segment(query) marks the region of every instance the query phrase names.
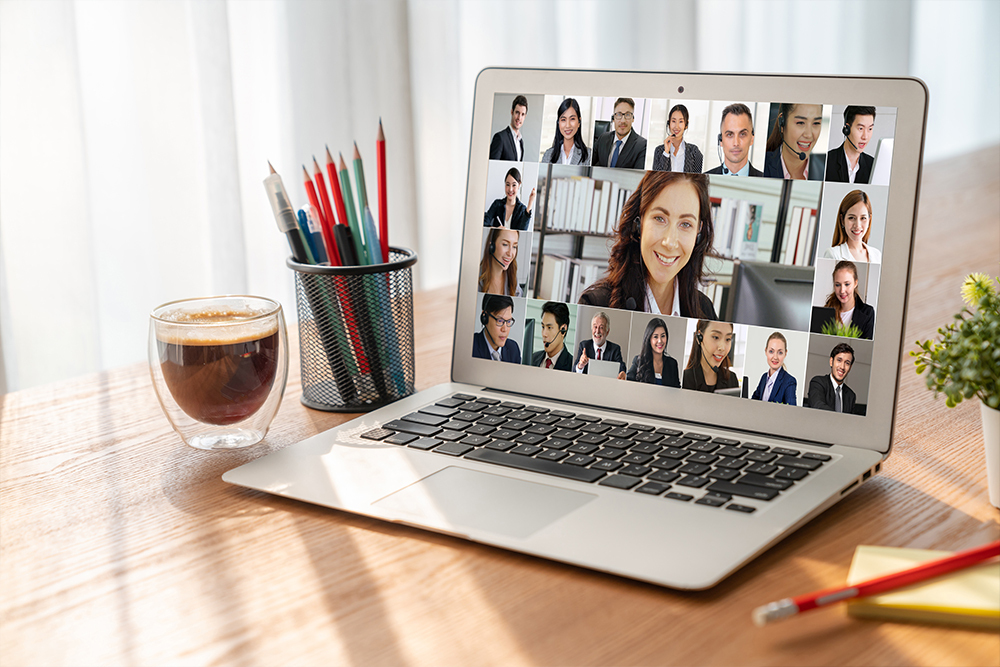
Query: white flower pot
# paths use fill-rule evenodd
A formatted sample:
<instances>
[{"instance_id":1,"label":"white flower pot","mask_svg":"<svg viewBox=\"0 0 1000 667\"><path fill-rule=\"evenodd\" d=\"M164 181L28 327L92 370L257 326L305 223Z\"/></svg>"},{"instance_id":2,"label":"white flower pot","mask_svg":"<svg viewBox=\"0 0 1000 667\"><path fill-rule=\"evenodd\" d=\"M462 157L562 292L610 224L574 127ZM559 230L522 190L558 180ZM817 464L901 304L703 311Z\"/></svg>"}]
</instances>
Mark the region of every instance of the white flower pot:
<instances>
[{"instance_id":1,"label":"white flower pot","mask_svg":"<svg viewBox=\"0 0 1000 667\"><path fill-rule=\"evenodd\" d=\"M1000 508L1000 410L991 408L984 403L980 401L988 484L990 503L995 507Z\"/></svg>"}]
</instances>

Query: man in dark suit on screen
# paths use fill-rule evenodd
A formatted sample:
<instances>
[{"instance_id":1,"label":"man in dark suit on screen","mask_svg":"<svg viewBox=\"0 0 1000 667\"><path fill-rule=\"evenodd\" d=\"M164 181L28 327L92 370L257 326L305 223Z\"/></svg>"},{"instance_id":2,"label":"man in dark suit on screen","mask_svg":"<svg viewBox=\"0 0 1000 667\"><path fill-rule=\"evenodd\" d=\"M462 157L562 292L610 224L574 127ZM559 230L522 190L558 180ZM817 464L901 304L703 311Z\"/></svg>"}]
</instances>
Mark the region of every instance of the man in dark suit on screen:
<instances>
[{"instance_id":1,"label":"man in dark suit on screen","mask_svg":"<svg viewBox=\"0 0 1000 667\"><path fill-rule=\"evenodd\" d=\"M482 330L474 335L472 356L476 358L499 361L517 364L521 364L521 355L518 343L508 336L515 321L513 317L513 300L510 296L486 295L483 300L480 322L483 326Z\"/></svg>"},{"instance_id":2,"label":"man in dark suit on screen","mask_svg":"<svg viewBox=\"0 0 1000 667\"><path fill-rule=\"evenodd\" d=\"M816 376L811 379L809 387L808 399L810 408L839 412L850 414L854 412L856 397L855 392L846 385L846 378L854 362L854 350L848 343L840 343L832 349L830 357L830 367L832 372L828 375Z\"/></svg>"},{"instance_id":3,"label":"man in dark suit on screen","mask_svg":"<svg viewBox=\"0 0 1000 667\"><path fill-rule=\"evenodd\" d=\"M532 365L548 369L572 371L572 356L565 347L565 340L570 322L570 315L568 306L564 303L550 301L543 304L541 319L541 334L544 349L533 354L532 359Z\"/></svg>"},{"instance_id":4,"label":"man in dark suit on screen","mask_svg":"<svg viewBox=\"0 0 1000 667\"><path fill-rule=\"evenodd\" d=\"M596 166L644 170L647 140L632 130L635 104L631 98L618 98L615 103L613 115L613 130L603 134L595 142L591 164Z\"/></svg>"},{"instance_id":5,"label":"man in dark suit on screen","mask_svg":"<svg viewBox=\"0 0 1000 667\"><path fill-rule=\"evenodd\" d=\"M875 122L876 110L874 106L846 106L844 113L844 124L842 130L845 140L840 147L829 152L827 159L826 181L865 184L870 183L874 158L863 151L871 139Z\"/></svg>"},{"instance_id":6,"label":"man in dark suit on screen","mask_svg":"<svg viewBox=\"0 0 1000 667\"><path fill-rule=\"evenodd\" d=\"M722 157L722 164L717 167L706 172L710 174L763 177L763 173L750 163L750 151L754 141L753 121L750 109L743 103L733 103L724 108L718 139Z\"/></svg>"},{"instance_id":7,"label":"man in dark suit on screen","mask_svg":"<svg viewBox=\"0 0 1000 667\"><path fill-rule=\"evenodd\" d=\"M574 369L576 373L588 374L589 360L594 360L618 362L620 367L620 372L626 371L620 346L608 340L607 337L610 333L610 323L607 316L604 312L598 312L592 319L592 339L581 341L578 347Z\"/></svg>"},{"instance_id":8,"label":"man in dark suit on screen","mask_svg":"<svg viewBox=\"0 0 1000 667\"><path fill-rule=\"evenodd\" d=\"M527 114L527 98L522 95L517 95L514 99L512 104L510 125L494 135L491 142L489 160L523 161L524 143L520 131Z\"/></svg>"}]
</instances>

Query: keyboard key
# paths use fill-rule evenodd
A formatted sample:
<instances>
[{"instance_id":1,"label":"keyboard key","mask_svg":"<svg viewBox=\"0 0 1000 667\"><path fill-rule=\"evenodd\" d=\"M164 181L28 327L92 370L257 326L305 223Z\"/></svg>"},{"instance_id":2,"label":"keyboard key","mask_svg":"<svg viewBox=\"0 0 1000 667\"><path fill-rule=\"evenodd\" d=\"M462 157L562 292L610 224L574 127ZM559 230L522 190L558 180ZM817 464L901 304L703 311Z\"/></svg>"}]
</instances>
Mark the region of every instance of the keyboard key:
<instances>
[{"instance_id":1,"label":"keyboard key","mask_svg":"<svg viewBox=\"0 0 1000 667\"><path fill-rule=\"evenodd\" d=\"M453 408L445 407L437 404L422 408L417 412L446 417L450 417L460 411Z\"/></svg>"},{"instance_id":2,"label":"keyboard key","mask_svg":"<svg viewBox=\"0 0 1000 667\"><path fill-rule=\"evenodd\" d=\"M681 449L676 447L668 447L663 450L659 452L660 456L665 457L677 459L682 459L690 453L688 450Z\"/></svg>"},{"instance_id":3,"label":"keyboard key","mask_svg":"<svg viewBox=\"0 0 1000 667\"><path fill-rule=\"evenodd\" d=\"M705 505L713 507L719 507L728 502L728 498L723 497L711 494L707 494L694 503L697 504Z\"/></svg>"},{"instance_id":4,"label":"keyboard key","mask_svg":"<svg viewBox=\"0 0 1000 667\"><path fill-rule=\"evenodd\" d=\"M662 447L656 444L650 443L640 443L632 446L628 450L634 453L645 454L654 454L660 451Z\"/></svg>"},{"instance_id":5,"label":"keyboard key","mask_svg":"<svg viewBox=\"0 0 1000 667\"><path fill-rule=\"evenodd\" d=\"M750 450L745 448L733 446L724 446L716 452L719 456L739 458L753 450Z\"/></svg>"},{"instance_id":6,"label":"keyboard key","mask_svg":"<svg viewBox=\"0 0 1000 667\"><path fill-rule=\"evenodd\" d=\"M801 453L797 450L779 447L774 447L771 451L776 454L788 456L797 456Z\"/></svg>"},{"instance_id":7,"label":"keyboard key","mask_svg":"<svg viewBox=\"0 0 1000 667\"><path fill-rule=\"evenodd\" d=\"M398 445L406 445L419 437L415 435L406 433L395 433L384 440L386 443Z\"/></svg>"},{"instance_id":8,"label":"keyboard key","mask_svg":"<svg viewBox=\"0 0 1000 667\"><path fill-rule=\"evenodd\" d=\"M523 421L531 419L536 414L528 410L517 410L512 412L511 412L506 415L508 419L515 420Z\"/></svg>"},{"instance_id":9,"label":"keyboard key","mask_svg":"<svg viewBox=\"0 0 1000 667\"><path fill-rule=\"evenodd\" d=\"M578 438L578 442L588 444L600 444L608 440L607 436L599 434L593 433L587 433Z\"/></svg>"},{"instance_id":10,"label":"keyboard key","mask_svg":"<svg viewBox=\"0 0 1000 667\"><path fill-rule=\"evenodd\" d=\"M565 463L576 466L586 466L598 460L591 456L579 454L575 454L566 459Z\"/></svg>"},{"instance_id":11,"label":"keyboard key","mask_svg":"<svg viewBox=\"0 0 1000 667\"><path fill-rule=\"evenodd\" d=\"M706 478L694 475L689 475L675 482L679 485L697 488L704 486L712 480Z\"/></svg>"},{"instance_id":12,"label":"keyboard key","mask_svg":"<svg viewBox=\"0 0 1000 667\"><path fill-rule=\"evenodd\" d=\"M627 426L627 422L618 420L610 419L606 419L602 422L611 427L615 428L619 428Z\"/></svg>"},{"instance_id":13,"label":"keyboard key","mask_svg":"<svg viewBox=\"0 0 1000 667\"><path fill-rule=\"evenodd\" d=\"M636 492L652 495L658 495L670 488L668 484L654 481L652 482L648 482L642 486L636 489Z\"/></svg>"},{"instance_id":14,"label":"keyboard key","mask_svg":"<svg viewBox=\"0 0 1000 667\"><path fill-rule=\"evenodd\" d=\"M568 456L568 453L557 449L548 449L537 455L536 458L553 461L558 461Z\"/></svg>"},{"instance_id":15,"label":"keyboard key","mask_svg":"<svg viewBox=\"0 0 1000 667\"><path fill-rule=\"evenodd\" d=\"M483 424L491 426L498 426L505 423L506 419L499 416L488 415L483 417L476 422L478 424Z\"/></svg>"},{"instance_id":16,"label":"keyboard key","mask_svg":"<svg viewBox=\"0 0 1000 667\"><path fill-rule=\"evenodd\" d=\"M729 481L739 476L740 473L736 470L724 468L718 468L707 473L708 478Z\"/></svg>"},{"instance_id":17,"label":"keyboard key","mask_svg":"<svg viewBox=\"0 0 1000 667\"><path fill-rule=\"evenodd\" d=\"M463 438L460 442L465 445L476 447L484 445L491 441L491 438L485 436L479 435L470 435L465 438Z\"/></svg>"},{"instance_id":18,"label":"keyboard key","mask_svg":"<svg viewBox=\"0 0 1000 667\"><path fill-rule=\"evenodd\" d=\"M531 422L535 424L541 424L550 425L555 423L559 421L558 417L552 414L541 414L543 415L538 415L532 418Z\"/></svg>"},{"instance_id":19,"label":"keyboard key","mask_svg":"<svg viewBox=\"0 0 1000 667\"><path fill-rule=\"evenodd\" d=\"M393 434L393 431L383 428L376 428L360 435L361 438L371 440L381 440Z\"/></svg>"},{"instance_id":20,"label":"keyboard key","mask_svg":"<svg viewBox=\"0 0 1000 667\"><path fill-rule=\"evenodd\" d=\"M486 435L495 431L497 429L493 426L482 424L475 424L465 429L465 434L476 435Z\"/></svg>"},{"instance_id":21,"label":"keyboard key","mask_svg":"<svg viewBox=\"0 0 1000 667\"><path fill-rule=\"evenodd\" d=\"M656 429L655 432L662 435L667 436L674 437L682 435L682 431L674 429L666 428L661 427Z\"/></svg>"},{"instance_id":22,"label":"keyboard key","mask_svg":"<svg viewBox=\"0 0 1000 667\"><path fill-rule=\"evenodd\" d=\"M502 428L492 432L491 437L495 438L509 440L515 438L520 434L518 431L506 428Z\"/></svg>"},{"instance_id":23,"label":"keyboard key","mask_svg":"<svg viewBox=\"0 0 1000 667\"><path fill-rule=\"evenodd\" d=\"M552 437L567 440L574 441L583 435L580 431L571 429L561 429L552 433Z\"/></svg>"},{"instance_id":24,"label":"keyboard key","mask_svg":"<svg viewBox=\"0 0 1000 667\"><path fill-rule=\"evenodd\" d=\"M756 508L738 504L733 503L729 505L724 509L745 513L752 513L756 511Z\"/></svg>"},{"instance_id":25,"label":"keyboard key","mask_svg":"<svg viewBox=\"0 0 1000 667\"><path fill-rule=\"evenodd\" d=\"M742 443L741 445L742 447L758 451L768 451L769 449L767 446L755 443Z\"/></svg>"},{"instance_id":26,"label":"keyboard key","mask_svg":"<svg viewBox=\"0 0 1000 667\"><path fill-rule=\"evenodd\" d=\"M449 421L449 418L435 415L417 412L406 415L402 419L406 421L433 426L438 426Z\"/></svg>"},{"instance_id":27,"label":"keyboard key","mask_svg":"<svg viewBox=\"0 0 1000 667\"><path fill-rule=\"evenodd\" d=\"M749 465L748 461L736 458L722 457L715 465L719 468L738 470ZM766 465L765 463L760 465Z\"/></svg>"},{"instance_id":28,"label":"keyboard key","mask_svg":"<svg viewBox=\"0 0 1000 667\"><path fill-rule=\"evenodd\" d=\"M525 432L544 436L549 434L557 430L555 426L540 424L536 424L526 429Z\"/></svg>"},{"instance_id":29,"label":"keyboard key","mask_svg":"<svg viewBox=\"0 0 1000 667\"><path fill-rule=\"evenodd\" d=\"M609 472L615 471L625 465L621 462L610 459L603 459L598 461L591 466L592 468Z\"/></svg>"},{"instance_id":30,"label":"keyboard key","mask_svg":"<svg viewBox=\"0 0 1000 667\"><path fill-rule=\"evenodd\" d=\"M593 455L599 458L606 459L618 459L626 454L626 450L609 447L603 447Z\"/></svg>"},{"instance_id":31,"label":"keyboard key","mask_svg":"<svg viewBox=\"0 0 1000 667\"><path fill-rule=\"evenodd\" d=\"M540 447L533 445L524 445L522 444L510 450L511 453L526 456L531 456L537 453L542 451L542 447Z\"/></svg>"},{"instance_id":32,"label":"keyboard key","mask_svg":"<svg viewBox=\"0 0 1000 667\"><path fill-rule=\"evenodd\" d=\"M456 399L462 401L471 401L475 399L475 396L462 393L457 393L450 398Z\"/></svg>"},{"instance_id":33,"label":"keyboard key","mask_svg":"<svg viewBox=\"0 0 1000 667\"><path fill-rule=\"evenodd\" d=\"M576 419L562 419L556 424L559 428L568 429L579 429L587 423Z\"/></svg>"},{"instance_id":34,"label":"keyboard key","mask_svg":"<svg viewBox=\"0 0 1000 667\"><path fill-rule=\"evenodd\" d=\"M465 401L461 399L454 397L450 397L437 402L435 405L442 407L449 408L454 408L462 405Z\"/></svg>"},{"instance_id":35,"label":"keyboard key","mask_svg":"<svg viewBox=\"0 0 1000 667\"><path fill-rule=\"evenodd\" d=\"M524 433L515 438L515 441L520 444L537 445L545 440L545 436L536 434Z\"/></svg>"},{"instance_id":36,"label":"keyboard key","mask_svg":"<svg viewBox=\"0 0 1000 667\"><path fill-rule=\"evenodd\" d=\"M746 468L745 472L766 475L772 474L774 472L778 469L775 465L763 463L756 463Z\"/></svg>"},{"instance_id":37,"label":"keyboard key","mask_svg":"<svg viewBox=\"0 0 1000 667\"><path fill-rule=\"evenodd\" d=\"M685 494L677 492L669 492L663 497L685 502L693 499L692 495Z\"/></svg>"},{"instance_id":38,"label":"keyboard key","mask_svg":"<svg viewBox=\"0 0 1000 667\"><path fill-rule=\"evenodd\" d=\"M660 470L648 475L647 479L654 481L666 483L672 482L680 477L679 473Z\"/></svg>"},{"instance_id":39,"label":"keyboard key","mask_svg":"<svg viewBox=\"0 0 1000 667\"><path fill-rule=\"evenodd\" d=\"M495 439L485 445L488 448L500 451L506 451L514 447L515 447L515 443L508 440Z\"/></svg>"},{"instance_id":40,"label":"keyboard key","mask_svg":"<svg viewBox=\"0 0 1000 667\"><path fill-rule=\"evenodd\" d=\"M505 428L518 431L522 431L531 426L531 422L526 421L519 419L508 419L504 424Z\"/></svg>"},{"instance_id":41,"label":"keyboard key","mask_svg":"<svg viewBox=\"0 0 1000 667\"><path fill-rule=\"evenodd\" d=\"M467 435L464 432L455 430L443 430L435 435L435 437L441 440L446 441L456 441L461 439Z\"/></svg>"},{"instance_id":42,"label":"keyboard key","mask_svg":"<svg viewBox=\"0 0 1000 667\"><path fill-rule=\"evenodd\" d=\"M692 444L686 448L692 451L703 452L713 452L721 447L719 445L712 442L703 442L699 441Z\"/></svg>"},{"instance_id":43,"label":"keyboard key","mask_svg":"<svg viewBox=\"0 0 1000 667\"><path fill-rule=\"evenodd\" d=\"M512 410L499 406L493 406L482 411L483 415L502 417L508 414Z\"/></svg>"},{"instance_id":44,"label":"keyboard key","mask_svg":"<svg viewBox=\"0 0 1000 667\"><path fill-rule=\"evenodd\" d=\"M621 474L641 477L646 475L653 471L651 468L646 466L638 465L632 464L634 465L628 465L620 471Z\"/></svg>"},{"instance_id":45,"label":"keyboard key","mask_svg":"<svg viewBox=\"0 0 1000 667\"><path fill-rule=\"evenodd\" d=\"M681 461L677 459L673 459L664 457L658 457L650 463L651 466L662 470L672 470L681 465Z\"/></svg>"},{"instance_id":46,"label":"keyboard key","mask_svg":"<svg viewBox=\"0 0 1000 667\"><path fill-rule=\"evenodd\" d=\"M410 433L421 436L432 436L443 430L437 427L400 420L393 420L383 425L384 428L402 432Z\"/></svg>"},{"instance_id":47,"label":"keyboard key","mask_svg":"<svg viewBox=\"0 0 1000 667\"><path fill-rule=\"evenodd\" d=\"M627 450L633 445L632 441L622 438L614 437L607 441L604 446L608 447L612 447L620 449Z\"/></svg>"},{"instance_id":48,"label":"keyboard key","mask_svg":"<svg viewBox=\"0 0 1000 667\"><path fill-rule=\"evenodd\" d=\"M714 441L716 443L723 446L735 446L740 444L739 440L730 439L726 438L715 438Z\"/></svg>"},{"instance_id":49,"label":"keyboard key","mask_svg":"<svg viewBox=\"0 0 1000 667\"><path fill-rule=\"evenodd\" d=\"M828 455L817 453L810 452L802 453L802 457L808 459L822 461L830 461L832 457Z\"/></svg>"},{"instance_id":50,"label":"keyboard key","mask_svg":"<svg viewBox=\"0 0 1000 667\"><path fill-rule=\"evenodd\" d=\"M500 407L506 408L510 410L522 410L525 406L519 403L507 401L500 403Z\"/></svg>"},{"instance_id":51,"label":"keyboard key","mask_svg":"<svg viewBox=\"0 0 1000 667\"><path fill-rule=\"evenodd\" d=\"M497 399L491 398L478 397L477 401L486 405L497 405L501 402Z\"/></svg>"},{"instance_id":52,"label":"keyboard key","mask_svg":"<svg viewBox=\"0 0 1000 667\"><path fill-rule=\"evenodd\" d=\"M691 456L687 457L686 461L689 463L711 464L720 458L716 455L703 453L698 453Z\"/></svg>"},{"instance_id":53,"label":"keyboard key","mask_svg":"<svg viewBox=\"0 0 1000 667\"><path fill-rule=\"evenodd\" d=\"M778 490L743 484L738 482L720 481L714 481L707 490L721 493L764 500L770 500L779 494Z\"/></svg>"},{"instance_id":54,"label":"keyboard key","mask_svg":"<svg viewBox=\"0 0 1000 667\"><path fill-rule=\"evenodd\" d=\"M711 437L707 435L698 433L693 433L689 432L684 434L684 437L688 438L692 440L705 441L711 440Z\"/></svg>"},{"instance_id":55,"label":"keyboard key","mask_svg":"<svg viewBox=\"0 0 1000 667\"><path fill-rule=\"evenodd\" d=\"M429 450L441 444L444 441L434 438L421 438L413 442L409 443L409 447L421 450Z\"/></svg>"},{"instance_id":56,"label":"keyboard key","mask_svg":"<svg viewBox=\"0 0 1000 667\"><path fill-rule=\"evenodd\" d=\"M571 419L576 416L574 413L560 410L552 410L549 414L555 417L562 419Z\"/></svg>"},{"instance_id":57,"label":"keyboard key","mask_svg":"<svg viewBox=\"0 0 1000 667\"><path fill-rule=\"evenodd\" d=\"M601 423L591 423L593 424L588 424L580 429L582 431L586 433L604 433L612 429L611 427Z\"/></svg>"},{"instance_id":58,"label":"keyboard key","mask_svg":"<svg viewBox=\"0 0 1000 667\"><path fill-rule=\"evenodd\" d=\"M446 454L453 456L461 456L474 449L472 446L460 444L462 443L449 442L442 445L433 451Z\"/></svg>"},{"instance_id":59,"label":"keyboard key","mask_svg":"<svg viewBox=\"0 0 1000 667\"><path fill-rule=\"evenodd\" d=\"M553 437L545 441L545 447L552 449L557 449L561 450L565 449L573 443L571 441Z\"/></svg>"},{"instance_id":60,"label":"keyboard key","mask_svg":"<svg viewBox=\"0 0 1000 667\"><path fill-rule=\"evenodd\" d=\"M577 443L567 448L567 451L580 454L589 454L599 449L598 445L595 445L583 443Z\"/></svg>"},{"instance_id":61,"label":"keyboard key","mask_svg":"<svg viewBox=\"0 0 1000 667\"><path fill-rule=\"evenodd\" d=\"M624 463L631 464L636 464L643 465L654 459L652 455L640 453L631 453L621 459Z\"/></svg>"},{"instance_id":62,"label":"keyboard key","mask_svg":"<svg viewBox=\"0 0 1000 667\"><path fill-rule=\"evenodd\" d=\"M603 479L597 484L626 490L630 489L640 483L640 479L633 477L628 477L621 475L614 475Z\"/></svg>"},{"instance_id":63,"label":"keyboard key","mask_svg":"<svg viewBox=\"0 0 1000 667\"><path fill-rule=\"evenodd\" d=\"M644 432L652 432L654 429L654 427L646 424L632 423L627 426L637 431Z\"/></svg>"},{"instance_id":64,"label":"keyboard key","mask_svg":"<svg viewBox=\"0 0 1000 667\"><path fill-rule=\"evenodd\" d=\"M697 463L688 463L678 469L678 472L684 473L690 475L702 475L712 469L708 465Z\"/></svg>"},{"instance_id":65,"label":"keyboard key","mask_svg":"<svg viewBox=\"0 0 1000 667\"><path fill-rule=\"evenodd\" d=\"M678 447L683 447L692 443L693 441L687 438L679 437L671 437L664 440L661 444L667 446Z\"/></svg>"},{"instance_id":66,"label":"keyboard key","mask_svg":"<svg viewBox=\"0 0 1000 667\"><path fill-rule=\"evenodd\" d=\"M768 463L775 460L779 456L770 452L762 451L756 451L749 454L744 457L748 460L765 463Z\"/></svg>"},{"instance_id":67,"label":"keyboard key","mask_svg":"<svg viewBox=\"0 0 1000 667\"><path fill-rule=\"evenodd\" d=\"M808 471L796 468L783 468L773 476L778 479L784 479L794 481L798 481L805 478L808 474Z\"/></svg>"},{"instance_id":68,"label":"keyboard key","mask_svg":"<svg viewBox=\"0 0 1000 667\"><path fill-rule=\"evenodd\" d=\"M815 470L822 466L822 462L816 460L787 456L783 456L773 462L775 465L787 467L792 467L810 471Z\"/></svg>"},{"instance_id":69,"label":"keyboard key","mask_svg":"<svg viewBox=\"0 0 1000 667\"><path fill-rule=\"evenodd\" d=\"M481 400L477 400L476 402L471 402L466 404L461 408L465 411L472 411L479 412L483 410L487 407L487 404Z\"/></svg>"},{"instance_id":70,"label":"keyboard key","mask_svg":"<svg viewBox=\"0 0 1000 667\"><path fill-rule=\"evenodd\" d=\"M536 414L544 414L549 412L548 408L537 406L526 406L525 409L526 410Z\"/></svg>"},{"instance_id":71,"label":"keyboard key","mask_svg":"<svg viewBox=\"0 0 1000 667\"><path fill-rule=\"evenodd\" d=\"M747 485L751 485L769 489L779 490L784 490L788 488L793 484L790 481L777 479L752 473L747 473L738 481L742 484Z\"/></svg>"},{"instance_id":72,"label":"keyboard key","mask_svg":"<svg viewBox=\"0 0 1000 667\"><path fill-rule=\"evenodd\" d=\"M472 425L471 422L453 420L441 425L441 429L456 431L463 431L467 428Z\"/></svg>"},{"instance_id":73,"label":"keyboard key","mask_svg":"<svg viewBox=\"0 0 1000 667\"><path fill-rule=\"evenodd\" d=\"M604 477L606 473L602 471L570 465L560 462L549 461L541 459L515 455L508 452L502 452L489 449L477 449L470 452L465 456L470 460L480 461L497 464L513 468L541 473L586 482L593 482Z\"/></svg>"},{"instance_id":74,"label":"keyboard key","mask_svg":"<svg viewBox=\"0 0 1000 667\"><path fill-rule=\"evenodd\" d=\"M606 432L608 436L614 438L630 438L638 433L638 432L632 429L620 427L618 428L614 428L610 431Z\"/></svg>"},{"instance_id":75,"label":"keyboard key","mask_svg":"<svg viewBox=\"0 0 1000 667\"><path fill-rule=\"evenodd\" d=\"M635 441L643 443L657 443L665 437L661 434L658 434L654 432L641 432L632 438Z\"/></svg>"},{"instance_id":76,"label":"keyboard key","mask_svg":"<svg viewBox=\"0 0 1000 667\"><path fill-rule=\"evenodd\" d=\"M582 421L590 423L602 421L598 417L591 415L581 415L577 414L576 418Z\"/></svg>"},{"instance_id":77,"label":"keyboard key","mask_svg":"<svg viewBox=\"0 0 1000 667\"><path fill-rule=\"evenodd\" d=\"M478 420L481 416L478 412L468 411L462 411L452 416L452 419L458 421L470 422L474 422Z\"/></svg>"}]
</instances>

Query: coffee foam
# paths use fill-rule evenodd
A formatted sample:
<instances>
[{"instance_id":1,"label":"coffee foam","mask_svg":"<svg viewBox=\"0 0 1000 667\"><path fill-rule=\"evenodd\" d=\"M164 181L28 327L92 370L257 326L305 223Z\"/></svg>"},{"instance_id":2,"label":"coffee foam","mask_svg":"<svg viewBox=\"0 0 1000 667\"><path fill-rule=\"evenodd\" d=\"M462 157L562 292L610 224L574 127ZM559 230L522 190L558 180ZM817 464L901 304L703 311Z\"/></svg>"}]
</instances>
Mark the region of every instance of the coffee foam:
<instances>
[{"instance_id":1,"label":"coffee foam","mask_svg":"<svg viewBox=\"0 0 1000 667\"><path fill-rule=\"evenodd\" d=\"M254 319L266 314L267 310L243 309L213 309L195 311L175 310L159 315L160 322L157 327L156 339L163 343L185 345L228 345L259 340L275 334L278 330L278 318Z\"/></svg>"}]
</instances>

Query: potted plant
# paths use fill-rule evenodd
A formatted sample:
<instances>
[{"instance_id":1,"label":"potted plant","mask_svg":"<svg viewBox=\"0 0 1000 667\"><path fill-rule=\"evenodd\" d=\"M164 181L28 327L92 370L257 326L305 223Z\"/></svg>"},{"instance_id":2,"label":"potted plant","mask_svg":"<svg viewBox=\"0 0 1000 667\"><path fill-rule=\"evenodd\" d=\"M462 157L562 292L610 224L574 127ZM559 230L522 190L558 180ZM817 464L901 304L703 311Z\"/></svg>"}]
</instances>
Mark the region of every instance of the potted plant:
<instances>
[{"instance_id":1,"label":"potted plant","mask_svg":"<svg viewBox=\"0 0 1000 667\"><path fill-rule=\"evenodd\" d=\"M954 316L954 321L938 330L938 340L915 343L920 349L912 352L918 373L927 372L927 387L937 393L944 393L947 407L954 407L965 399L980 398L990 502L1000 509L1000 294L997 289L1000 279L977 273L967 276L962 288L962 295L967 305Z\"/></svg>"}]
</instances>

